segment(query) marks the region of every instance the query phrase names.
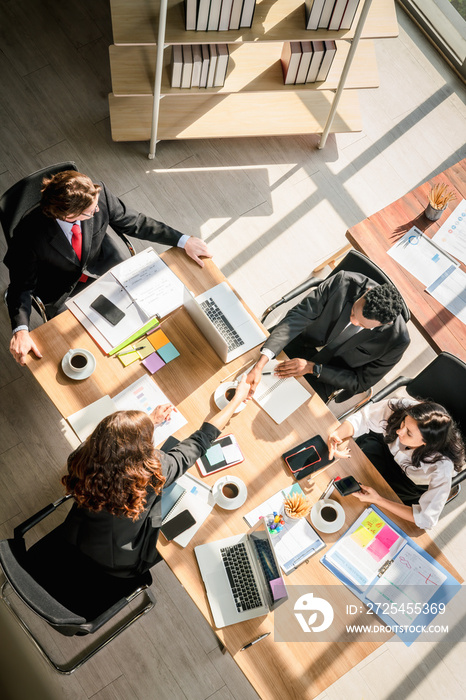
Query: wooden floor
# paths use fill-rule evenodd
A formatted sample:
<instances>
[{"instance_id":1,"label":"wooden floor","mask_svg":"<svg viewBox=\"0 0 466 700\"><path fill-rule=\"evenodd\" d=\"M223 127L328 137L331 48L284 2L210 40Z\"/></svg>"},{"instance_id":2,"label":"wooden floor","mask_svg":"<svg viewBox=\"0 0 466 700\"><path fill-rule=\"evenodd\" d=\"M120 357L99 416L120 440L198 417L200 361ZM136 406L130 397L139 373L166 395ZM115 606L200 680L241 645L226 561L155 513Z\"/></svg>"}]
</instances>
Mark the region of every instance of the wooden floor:
<instances>
[{"instance_id":1,"label":"wooden floor","mask_svg":"<svg viewBox=\"0 0 466 700\"><path fill-rule=\"evenodd\" d=\"M129 205L190 234L200 235L209 243L218 264L256 313L308 276L313 268L343 244L346 229L465 156L465 89L400 10L400 37L376 43L381 88L360 93L364 132L330 137L324 150L318 151L315 136L160 143L155 161L146 160L148 144L113 144L110 138L107 97L110 87L107 46L113 42L107 0L3 0L0 9L0 193L28 172L56 161L74 159L82 171L102 180ZM3 697L114 700L224 700L258 698L229 656L220 653L215 637L164 563L154 569L157 606L154 611L73 676L59 678L45 667L0 609L1 637L12 641L0 647L0 678L6 665L14 690ZM77 442L26 370L15 364L7 352L10 333L6 310L0 307L0 537L10 536L15 525L61 493L59 480L68 453ZM319 700L463 699L466 676L462 644L415 644L409 649L398 643L387 644L320 696ZM451 504L432 534L455 566L466 578L466 557L462 532L466 522L464 494ZM413 330L413 342L394 375L419 371L432 357L433 353ZM42 676L28 689L26 669L42 668ZM0 289L7 285L7 269L0 265ZM1 258L6 245L0 240Z\"/></svg>"}]
</instances>

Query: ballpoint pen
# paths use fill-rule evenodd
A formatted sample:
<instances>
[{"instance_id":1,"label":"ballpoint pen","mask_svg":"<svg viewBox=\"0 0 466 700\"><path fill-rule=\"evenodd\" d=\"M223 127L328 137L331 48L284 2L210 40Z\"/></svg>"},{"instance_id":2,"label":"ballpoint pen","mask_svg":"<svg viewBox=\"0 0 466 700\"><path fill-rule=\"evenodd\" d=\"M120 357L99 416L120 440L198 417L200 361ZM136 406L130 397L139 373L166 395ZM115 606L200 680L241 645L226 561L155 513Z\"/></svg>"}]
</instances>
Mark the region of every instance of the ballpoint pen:
<instances>
[{"instance_id":1,"label":"ballpoint pen","mask_svg":"<svg viewBox=\"0 0 466 700\"><path fill-rule=\"evenodd\" d=\"M242 651L248 648L262 640L267 637L270 633L271 632L269 632L260 636L254 640L244 646L239 650Z\"/></svg>"},{"instance_id":2,"label":"ballpoint pen","mask_svg":"<svg viewBox=\"0 0 466 700\"><path fill-rule=\"evenodd\" d=\"M144 349L144 346L139 346L133 349L121 351L115 354L114 357L117 357L139 351Z\"/></svg>"},{"instance_id":3,"label":"ballpoint pen","mask_svg":"<svg viewBox=\"0 0 466 700\"><path fill-rule=\"evenodd\" d=\"M327 495L333 486L334 486L335 478L333 478L329 483L321 495L319 499L320 500L324 500Z\"/></svg>"}]
</instances>

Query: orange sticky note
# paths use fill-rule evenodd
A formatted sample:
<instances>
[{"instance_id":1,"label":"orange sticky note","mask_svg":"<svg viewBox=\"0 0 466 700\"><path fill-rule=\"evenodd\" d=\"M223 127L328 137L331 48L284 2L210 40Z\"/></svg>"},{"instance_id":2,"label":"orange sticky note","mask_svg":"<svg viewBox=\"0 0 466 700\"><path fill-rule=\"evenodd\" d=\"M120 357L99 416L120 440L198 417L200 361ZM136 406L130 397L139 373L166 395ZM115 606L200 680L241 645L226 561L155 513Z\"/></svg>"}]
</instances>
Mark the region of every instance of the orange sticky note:
<instances>
[{"instance_id":1,"label":"orange sticky note","mask_svg":"<svg viewBox=\"0 0 466 700\"><path fill-rule=\"evenodd\" d=\"M148 336L149 343L150 342L155 350L156 350L170 342L168 338L162 330L158 330Z\"/></svg>"}]
</instances>

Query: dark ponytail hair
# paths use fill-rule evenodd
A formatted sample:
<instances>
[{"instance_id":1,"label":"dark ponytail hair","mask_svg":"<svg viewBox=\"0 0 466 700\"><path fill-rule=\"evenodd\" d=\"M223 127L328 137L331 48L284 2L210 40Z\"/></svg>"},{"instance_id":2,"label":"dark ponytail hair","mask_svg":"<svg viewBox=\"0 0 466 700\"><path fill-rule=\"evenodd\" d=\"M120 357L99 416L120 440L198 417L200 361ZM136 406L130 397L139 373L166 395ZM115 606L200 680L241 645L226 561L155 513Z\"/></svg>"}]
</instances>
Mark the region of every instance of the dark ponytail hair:
<instances>
[{"instance_id":1,"label":"dark ponytail hair","mask_svg":"<svg viewBox=\"0 0 466 700\"><path fill-rule=\"evenodd\" d=\"M415 449L412 456L412 465L419 468L420 463L434 463L443 457L447 457L453 462L455 471L460 471L464 465L465 457L465 450L463 440L459 431L451 416L444 407L432 401L422 400L418 403L406 407L401 400L389 402L392 413L387 422L384 440L388 444L394 442L397 436L396 432L407 415L413 418L416 422L425 444Z\"/></svg>"}]
</instances>

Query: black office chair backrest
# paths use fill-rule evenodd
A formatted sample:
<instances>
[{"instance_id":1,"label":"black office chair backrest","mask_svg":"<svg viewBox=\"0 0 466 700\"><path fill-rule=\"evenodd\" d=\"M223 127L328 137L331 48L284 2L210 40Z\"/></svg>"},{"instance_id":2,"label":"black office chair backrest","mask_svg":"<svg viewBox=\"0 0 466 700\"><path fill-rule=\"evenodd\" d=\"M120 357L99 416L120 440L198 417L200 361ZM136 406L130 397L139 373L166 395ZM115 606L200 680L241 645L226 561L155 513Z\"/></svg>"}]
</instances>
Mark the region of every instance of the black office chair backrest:
<instances>
[{"instance_id":1,"label":"black office chair backrest","mask_svg":"<svg viewBox=\"0 0 466 700\"><path fill-rule=\"evenodd\" d=\"M31 174L16 183L5 192L0 199L0 222L3 229L7 244L8 246L13 236L13 231L23 216L40 202L42 181L45 177L49 177L66 170L78 170L74 162L69 161L56 164L46 167Z\"/></svg>"},{"instance_id":2,"label":"black office chair backrest","mask_svg":"<svg viewBox=\"0 0 466 700\"><path fill-rule=\"evenodd\" d=\"M466 378L466 363L448 352L443 352L406 385L406 390L412 397L417 398L431 399L445 407L455 420L465 440L466 440L466 400L465 396Z\"/></svg>"},{"instance_id":3,"label":"black office chair backrest","mask_svg":"<svg viewBox=\"0 0 466 700\"><path fill-rule=\"evenodd\" d=\"M392 281L383 270L363 254L356 250L352 249L346 255L332 271L329 276L331 276L341 271L353 272L365 275L379 284L389 283L395 286ZM402 315L406 323L410 318L410 310L403 299L403 306Z\"/></svg>"}]
</instances>

